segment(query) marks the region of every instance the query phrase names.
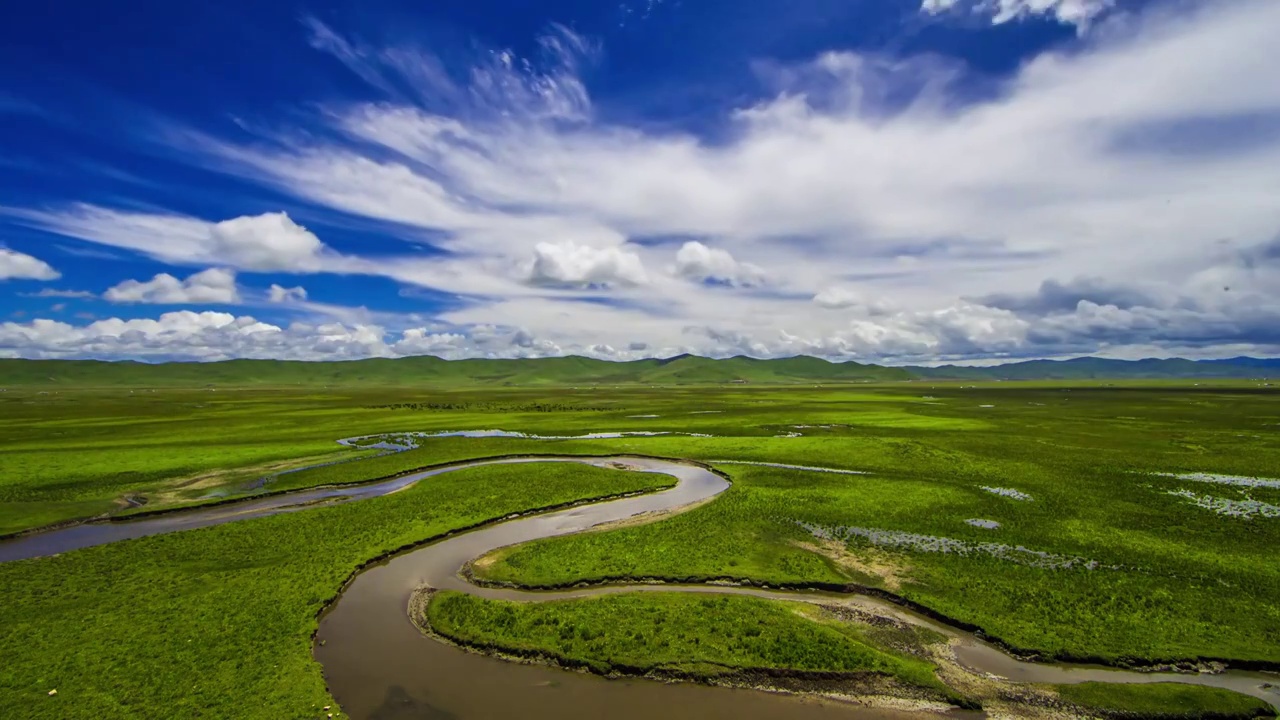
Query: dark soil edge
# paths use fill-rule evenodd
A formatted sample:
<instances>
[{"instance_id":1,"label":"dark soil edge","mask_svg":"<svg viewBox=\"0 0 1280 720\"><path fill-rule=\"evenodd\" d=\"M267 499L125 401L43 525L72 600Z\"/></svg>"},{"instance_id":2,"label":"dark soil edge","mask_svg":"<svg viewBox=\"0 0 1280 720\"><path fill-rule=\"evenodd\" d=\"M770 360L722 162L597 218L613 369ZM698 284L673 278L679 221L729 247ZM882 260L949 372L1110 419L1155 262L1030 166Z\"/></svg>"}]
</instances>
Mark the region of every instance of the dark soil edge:
<instances>
[{"instance_id":1,"label":"dark soil edge","mask_svg":"<svg viewBox=\"0 0 1280 720\"><path fill-rule=\"evenodd\" d=\"M578 582L528 585L477 578L469 563L463 570L464 579L476 586L538 592L598 588L623 585L725 585L795 592L824 592L847 595L862 595L886 601L955 629L969 633L1022 661L1097 665L1140 672L1172 672L1194 674L1210 668L1271 672L1280 672L1280 661L1244 660L1209 657L1162 659L1128 657L1110 658L1069 653L1048 653L1018 646L990 633L979 626L947 615L920 603L884 589L853 583L775 583L730 576L639 577L629 576L606 576Z\"/></svg>"},{"instance_id":2,"label":"dark soil edge","mask_svg":"<svg viewBox=\"0 0 1280 720\"><path fill-rule=\"evenodd\" d=\"M427 606L437 590L425 586L413 592L407 608L410 621L426 636L465 651L516 662L542 665L592 674L608 678L638 678L669 682L684 682L715 686L751 689L798 694L848 691L850 685L862 684L868 686L875 680L892 684L896 692L895 697L948 703L960 709L982 709L978 704L956 704L957 699L920 687L902 683L889 674L869 671L807 671L782 668L740 668L725 666L725 673L699 673L673 668L648 668L615 663L596 663L568 658L558 654L539 650L519 650L492 643L468 642L440 632L430 624L427 614Z\"/></svg>"},{"instance_id":3,"label":"dark soil edge","mask_svg":"<svg viewBox=\"0 0 1280 720\"><path fill-rule=\"evenodd\" d=\"M715 473L728 480L726 475L701 462L678 458L632 453L515 453L484 456L426 465L380 477L345 483L332 483L269 491L193 504L189 504L125 514L107 514L68 520L28 529L0 534L0 543L8 540L90 524L115 523L125 523L163 515L200 510L292 494L318 490L357 487L384 482L423 472L489 461L530 458L593 458L626 457L659 460L695 466Z\"/></svg>"},{"instance_id":4,"label":"dark soil edge","mask_svg":"<svg viewBox=\"0 0 1280 720\"><path fill-rule=\"evenodd\" d=\"M979 626L946 615L902 596L879 588L853 583L771 583L729 576L691 576L683 578L610 576L572 583L529 585L488 581L473 577L469 563L463 572L466 579L475 585L533 591L555 591L625 584L726 584L797 592L812 591L863 595L884 600L951 627L970 633L1023 661L1091 664L1143 672L1168 671L1194 673L1207 665L1215 664L1227 669L1270 672L1280 672L1280 661L1245 660L1205 657L1156 660L1141 658L1107 658L1067 653L1046 653L1017 646L987 632ZM382 482L422 472L489 461L525 458L586 458L629 457L660 460L701 467L732 482L728 475L703 462L693 460L635 453L516 453L478 457L422 466L385 476L348 483L335 483L274 491L192 505L146 511L125 515L72 520L1 535L0 541L87 524L110 522L128 522L153 516L184 512L290 494L330 488L355 487ZM641 492L591 498L518 512L482 521L404 545L362 562L350 574L316 614L317 626L309 635L313 646L319 622L358 574L369 567L389 560L396 556L453 536L507 520L660 491L667 486Z\"/></svg>"}]
</instances>

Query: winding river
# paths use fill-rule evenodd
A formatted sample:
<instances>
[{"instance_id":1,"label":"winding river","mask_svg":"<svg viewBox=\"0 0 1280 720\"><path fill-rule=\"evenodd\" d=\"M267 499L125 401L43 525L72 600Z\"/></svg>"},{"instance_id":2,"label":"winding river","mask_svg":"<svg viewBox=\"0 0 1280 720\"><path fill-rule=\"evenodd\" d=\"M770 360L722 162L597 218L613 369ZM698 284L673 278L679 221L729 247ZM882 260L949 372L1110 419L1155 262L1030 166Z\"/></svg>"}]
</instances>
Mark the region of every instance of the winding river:
<instances>
[{"instance_id":1,"label":"winding river","mask_svg":"<svg viewBox=\"0 0 1280 720\"><path fill-rule=\"evenodd\" d=\"M388 494L445 472L488 464L571 462L673 475L679 482L669 490L500 522L405 552L359 572L321 619L314 649L334 697L349 716L374 720L466 719L520 716L525 718L610 717L620 720L718 718L745 720L921 717L920 713L855 708L822 699L642 680L610 680L533 665L518 664L466 652L424 636L409 620L406 610L414 590L424 585L498 599L546 600L635 591L672 591L742 594L775 599L811 599L818 595L739 587L646 585L585 588L562 592L531 592L474 586L458 574L467 562L499 547L583 531L594 526L651 512L673 511L718 495L730 486L722 477L700 466L667 460L621 456L605 458L559 457L502 458L461 463L356 486L309 489L221 505L173 512L126 522L91 523L0 541L0 562L48 555L130 538L172 532ZM1133 672L1097 667L1022 662L969 634L914 614L888 602L861 596L840 596L883 615L926 626L955 638L958 660L970 669L1020 682L1067 683L1090 681L1141 683L1172 681L1221 687L1253 695L1280 706L1275 676L1239 671L1199 675Z\"/></svg>"}]
</instances>

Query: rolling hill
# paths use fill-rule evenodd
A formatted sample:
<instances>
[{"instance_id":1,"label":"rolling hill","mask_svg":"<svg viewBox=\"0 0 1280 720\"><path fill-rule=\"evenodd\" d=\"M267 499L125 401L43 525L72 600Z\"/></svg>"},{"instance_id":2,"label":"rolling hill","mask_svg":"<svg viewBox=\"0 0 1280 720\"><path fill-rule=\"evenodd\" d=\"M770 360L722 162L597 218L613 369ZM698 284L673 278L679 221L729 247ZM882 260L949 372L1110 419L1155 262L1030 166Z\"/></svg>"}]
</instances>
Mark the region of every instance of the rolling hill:
<instances>
[{"instance_id":1,"label":"rolling hill","mask_svg":"<svg viewBox=\"0 0 1280 720\"><path fill-rule=\"evenodd\" d=\"M891 367L802 356L766 360L740 356L721 359L682 355L669 358L616 362L576 356L534 359L474 359L450 361L431 356L324 362L237 360L203 363L178 362L152 364L130 361L0 359L0 387L58 386L125 387L395 385L476 386L710 385L739 383L792 384L898 381L917 379L960 380L1073 380L1096 379L1255 378L1280 376L1280 359L1236 358L1221 360L1152 359L1132 361L1092 358L1059 361L1038 360L983 367L942 366L938 367Z\"/></svg>"},{"instance_id":2,"label":"rolling hill","mask_svg":"<svg viewBox=\"0 0 1280 720\"><path fill-rule=\"evenodd\" d=\"M226 386L423 385L461 386L692 385L742 382L771 384L900 380L912 379L912 375L904 369L854 363L834 363L810 357L764 360L742 357L718 359L686 355L671 358L614 362L575 356L537 359L475 359L448 361L432 356L329 362L243 360L203 363L170 363L150 364L126 361L0 359L0 387L44 386L159 387L222 385Z\"/></svg>"},{"instance_id":3,"label":"rolling hill","mask_svg":"<svg viewBox=\"0 0 1280 720\"><path fill-rule=\"evenodd\" d=\"M935 367L906 367L916 377L935 379L980 380L1035 380L1134 379L1250 378L1280 377L1280 358L1263 359L1246 357L1217 360L1157 359L1123 360L1084 357L1067 360L1035 360L984 367L965 367L950 365Z\"/></svg>"}]
</instances>

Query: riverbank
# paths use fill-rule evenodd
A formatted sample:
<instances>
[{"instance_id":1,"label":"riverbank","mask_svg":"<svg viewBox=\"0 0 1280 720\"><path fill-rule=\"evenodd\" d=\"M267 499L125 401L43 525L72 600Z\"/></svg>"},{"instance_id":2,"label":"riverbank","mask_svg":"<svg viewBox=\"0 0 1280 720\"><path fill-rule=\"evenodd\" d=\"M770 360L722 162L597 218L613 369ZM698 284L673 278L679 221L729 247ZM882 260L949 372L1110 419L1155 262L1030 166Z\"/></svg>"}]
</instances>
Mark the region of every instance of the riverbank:
<instances>
[{"instance_id":1,"label":"riverbank","mask_svg":"<svg viewBox=\"0 0 1280 720\"><path fill-rule=\"evenodd\" d=\"M494 523L516 515L667 487L673 479L662 475L626 472L567 462L496 465L456 469L392 495L99 546L55 556L0 564L0 654L5 658L0 680L0 705L25 718L56 720L133 716L212 716L270 720L286 717L324 717L319 708L336 705L326 686L323 669L310 655L320 616L359 568L376 569L370 560L472 527ZM402 607L396 615L405 626Z\"/></svg>"},{"instance_id":2,"label":"riverbank","mask_svg":"<svg viewBox=\"0 0 1280 720\"><path fill-rule=\"evenodd\" d=\"M818 696L861 707L938 713L953 709L983 709L995 717L1128 718L1135 720L1209 720L1272 717L1274 713L1260 700L1217 688L1163 684L1131 686L1090 683L1082 687L1011 683L964 668L955 658L949 638L890 617L817 599L801 599L788 603L740 597L652 593L539 603L496 602L423 586L413 593L407 609L412 623L427 636L472 652L509 661L590 673L614 679L633 678L743 688L805 696Z\"/></svg>"}]
</instances>

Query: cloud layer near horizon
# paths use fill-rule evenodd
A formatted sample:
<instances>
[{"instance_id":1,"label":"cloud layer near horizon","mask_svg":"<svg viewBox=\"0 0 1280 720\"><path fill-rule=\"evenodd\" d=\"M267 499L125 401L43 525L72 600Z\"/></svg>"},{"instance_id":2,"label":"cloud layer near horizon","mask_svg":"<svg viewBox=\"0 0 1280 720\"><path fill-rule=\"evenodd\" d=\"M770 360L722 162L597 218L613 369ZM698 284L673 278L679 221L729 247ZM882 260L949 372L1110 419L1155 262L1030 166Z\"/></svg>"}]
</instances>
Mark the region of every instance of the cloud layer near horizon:
<instances>
[{"instance_id":1,"label":"cloud layer near horizon","mask_svg":"<svg viewBox=\"0 0 1280 720\"><path fill-rule=\"evenodd\" d=\"M347 357L428 352L452 357L585 354L619 359L682 352L768 356L810 354L839 359L920 361L1106 352L1117 355L1280 351L1280 172L1280 85L1270 81L1280 57L1271 29L1280 26L1280 3L1258 0L1153 7L1140 15L1104 16L1111 3L1001 1L992 23L1043 12L1089 31L1066 51L1042 54L995 84L938 57L888 58L833 50L794 65L760 63L760 80L774 91L725 115L716 139L600 120L580 71L600 49L561 27L542 39L543 57L527 62L501 52L458 77L420 49L370 46L312 19L305 24L312 44L387 97L379 102L326 105L317 118L323 131L262 130L248 142L170 126L165 147L196 164L336 213L398 228L403 252L374 254L336 245L282 212L227 218L201 218L84 204L3 211L19 223L201 271L181 281L171 273L108 291L107 300L148 303L238 303L236 272L374 276L457 299L427 318L350 316L277 285L262 296L310 315L287 327L219 313L166 313L155 320L103 320L80 326L42 320L0 325L0 349L26 356ZM56 278L47 264L24 255L27 277ZM934 0L924 12L960 12L962 3Z\"/></svg>"}]
</instances>

